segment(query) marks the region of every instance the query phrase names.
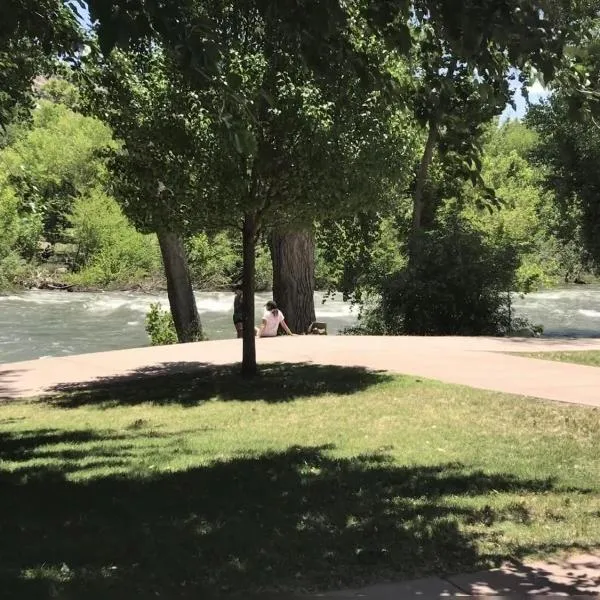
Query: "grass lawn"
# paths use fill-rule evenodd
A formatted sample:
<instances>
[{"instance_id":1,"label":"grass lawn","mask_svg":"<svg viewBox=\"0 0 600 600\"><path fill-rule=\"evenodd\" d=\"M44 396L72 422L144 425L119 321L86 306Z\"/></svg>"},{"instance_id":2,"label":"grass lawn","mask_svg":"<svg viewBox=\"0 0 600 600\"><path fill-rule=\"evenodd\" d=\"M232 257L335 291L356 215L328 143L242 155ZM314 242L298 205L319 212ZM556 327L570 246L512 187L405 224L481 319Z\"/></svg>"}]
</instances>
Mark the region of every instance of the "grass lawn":
<instances>
[{"instance_id":1,"label":"grass lawn","mask_svg":"<svg viewBox=\"0 0 600 600\"><path fill-rule=\"evenodd\" d=\"M543 352L520 354L523 356L539 359L573 363L591 366L600 366L600 351L596 350L589 350L585 351L573 351L551 352Z\"/></svg>"},{"instance_id":2,"label":"grass lawn","mask_svg":"<svg viewBox=\"0 0 600 600\"><path fill-rule=\"evenodd\" d=\"M505 559L600 546L600 411L536 401L415 379L334 367L272 365L256 382L241 381L227 368L166 377L148 372L147 378L104 381L92 388L65 390L54 398L7 403L0 407L0 590L2 599L111 599L247 597L263 590L333 589L389 578L395 579L484 568Z\"/></svg>"}]
</instances>

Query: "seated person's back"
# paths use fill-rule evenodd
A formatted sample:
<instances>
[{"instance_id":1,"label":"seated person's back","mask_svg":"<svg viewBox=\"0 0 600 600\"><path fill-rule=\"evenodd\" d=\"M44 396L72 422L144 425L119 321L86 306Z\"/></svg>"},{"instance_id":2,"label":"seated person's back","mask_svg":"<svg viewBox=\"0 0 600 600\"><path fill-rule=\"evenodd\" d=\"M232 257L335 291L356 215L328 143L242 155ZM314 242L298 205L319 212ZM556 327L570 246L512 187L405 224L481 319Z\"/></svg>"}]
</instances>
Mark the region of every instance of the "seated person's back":
<instances>
[{"instance_id":1,"label":"seated person's back","mask_svg":"<svg viewBox=\"0 0 600 600\"><path fill-rule=\"evenodd\" d=\"M277 337L278 331L280 325L288 335L293 335L286 323L284 315L277 307L276 303L270 300L266 305L266 309L262 319L261 326L257 330L257 335L260 337Z\"/></svg>"},{"instance_id":2,"label":"seated person's back","mask_svg":"<svg viewBox=\"0 0 600 600\"><path fill-rule=\"evenodd\" d=\"M262 334L263 337L274 337L277 335L279 326L285 319L283 314L278 308L273 310L266 310L263 316L263 320L266 321Z\"/></svg>"}]
</instances>

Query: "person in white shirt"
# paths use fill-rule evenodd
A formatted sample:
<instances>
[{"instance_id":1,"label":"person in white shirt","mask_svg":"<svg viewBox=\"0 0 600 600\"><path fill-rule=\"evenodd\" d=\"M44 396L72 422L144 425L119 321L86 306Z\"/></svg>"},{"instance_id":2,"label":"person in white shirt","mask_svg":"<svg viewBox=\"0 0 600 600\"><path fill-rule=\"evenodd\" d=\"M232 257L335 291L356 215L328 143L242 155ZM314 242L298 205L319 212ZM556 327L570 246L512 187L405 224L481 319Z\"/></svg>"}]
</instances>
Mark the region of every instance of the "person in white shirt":
<instances>
[{"instance_id":1,"label":"person in white shirt","mask_svg":"<svg viewBox=\"0 0 600 600\"><path fill-rule=\"evenodd\" d=\"M294 335L286 324L284 315L278 308L276 303L273 300L266 303L266 309L262 319L262 322L259 328L257 328L256 333L258 337L276 337L280 325L288 335Z\"/></svg>"}]
</instances>

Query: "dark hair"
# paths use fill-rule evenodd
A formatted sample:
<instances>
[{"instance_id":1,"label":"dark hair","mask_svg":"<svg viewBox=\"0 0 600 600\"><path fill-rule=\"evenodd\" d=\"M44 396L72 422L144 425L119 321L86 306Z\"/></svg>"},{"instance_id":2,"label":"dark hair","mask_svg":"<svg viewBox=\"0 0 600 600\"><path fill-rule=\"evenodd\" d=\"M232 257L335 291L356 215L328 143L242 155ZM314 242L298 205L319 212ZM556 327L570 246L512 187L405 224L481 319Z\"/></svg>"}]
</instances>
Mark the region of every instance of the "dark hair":
<instances>
[{"instance_id":1,"label":"dark hair","mask_svg":"<svg viewBox=\"0 0 600 600\"><path fill-rule=\"evenodd\" d=\"M271 311L273 310L277 310L278 308L277 304L273 301L270 301L266 303L266 306L267 310Z\"/></svg>"}]
</instances>

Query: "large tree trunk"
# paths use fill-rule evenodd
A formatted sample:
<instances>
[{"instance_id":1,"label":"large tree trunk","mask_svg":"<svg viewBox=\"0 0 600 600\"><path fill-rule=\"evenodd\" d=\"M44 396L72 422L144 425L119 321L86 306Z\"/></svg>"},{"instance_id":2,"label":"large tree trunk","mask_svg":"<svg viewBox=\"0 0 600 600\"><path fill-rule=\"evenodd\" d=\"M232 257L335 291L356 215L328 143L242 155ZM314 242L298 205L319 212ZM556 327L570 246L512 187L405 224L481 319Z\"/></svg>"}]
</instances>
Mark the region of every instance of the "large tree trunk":
<instances>
[{"instance_id":1,"label":"large tree trunk","mask_svg":"<svg viewBox=\"0 0 600 600\"><path fill-rule=\"evenodd\" d=\"M244 302L243 346L242 375L249 377L256 375L257 371L255 336L255 284L256 218L255 213L246 213L243 225L243 279L242 286Z\"/></svg>"},{"instance_id":2,"label":"large tree trunk","mask_svg":"<svg viewBox=\"0 0 600 600\"><path fill-rule=\"evenodd\" d=\"M421 247L423 241L421 235L423 224L423 215L426 207L424 195L429 173L438 136L438 123L436 118L432 117L429 122L428 136L419 167L417 175L413 197L413 208L411 232L408 242L408 269L412 274L419 264ZM417 298L408 298L405 306L404 323L405 333L414 334L418 332L420 320L419 316L420 308Z\"/></svg>"},{"instance_id":3,"label":"large tree trunk","mask_svg":"<svg viewBox=\"0 0 600 600\"><path fill-rule=\"evenodd\" d=\"M168 295L171 311L177 334L180 343L198 341L202 339L202 329L191 282L185 249L182 240L175 232L159 231L158 236L167 282Z\"/></svg>"},{"instance_id":4,"label":"large tree trunk","mask_svg":"<svg viewBox=\"0 0 600 600\"><path fill-rule=\"evenodd\" d=\"M285 316L287 324L294 333L306 333L311 323L316 320L314 299L315 285L315 242L312 230L297 231L281 230L276 230L272 232L270 245L273 269L273 290L274 300Z\"/></svg>"},{"instance_id":5,"label":"large tree trunk","mask_svg":"<svg viewBox=\"0 0 600 600\"><path fill-rule=\"evenodd\" d=\"M433 117L429 123L429 129L428 136L419 167L413 197L413 204L412 227L411 232L413 237L417 235L421 230L424 208L424 193L433 156L437 140L438 129L437 120Z\"/></svg>"}]
</instances>

